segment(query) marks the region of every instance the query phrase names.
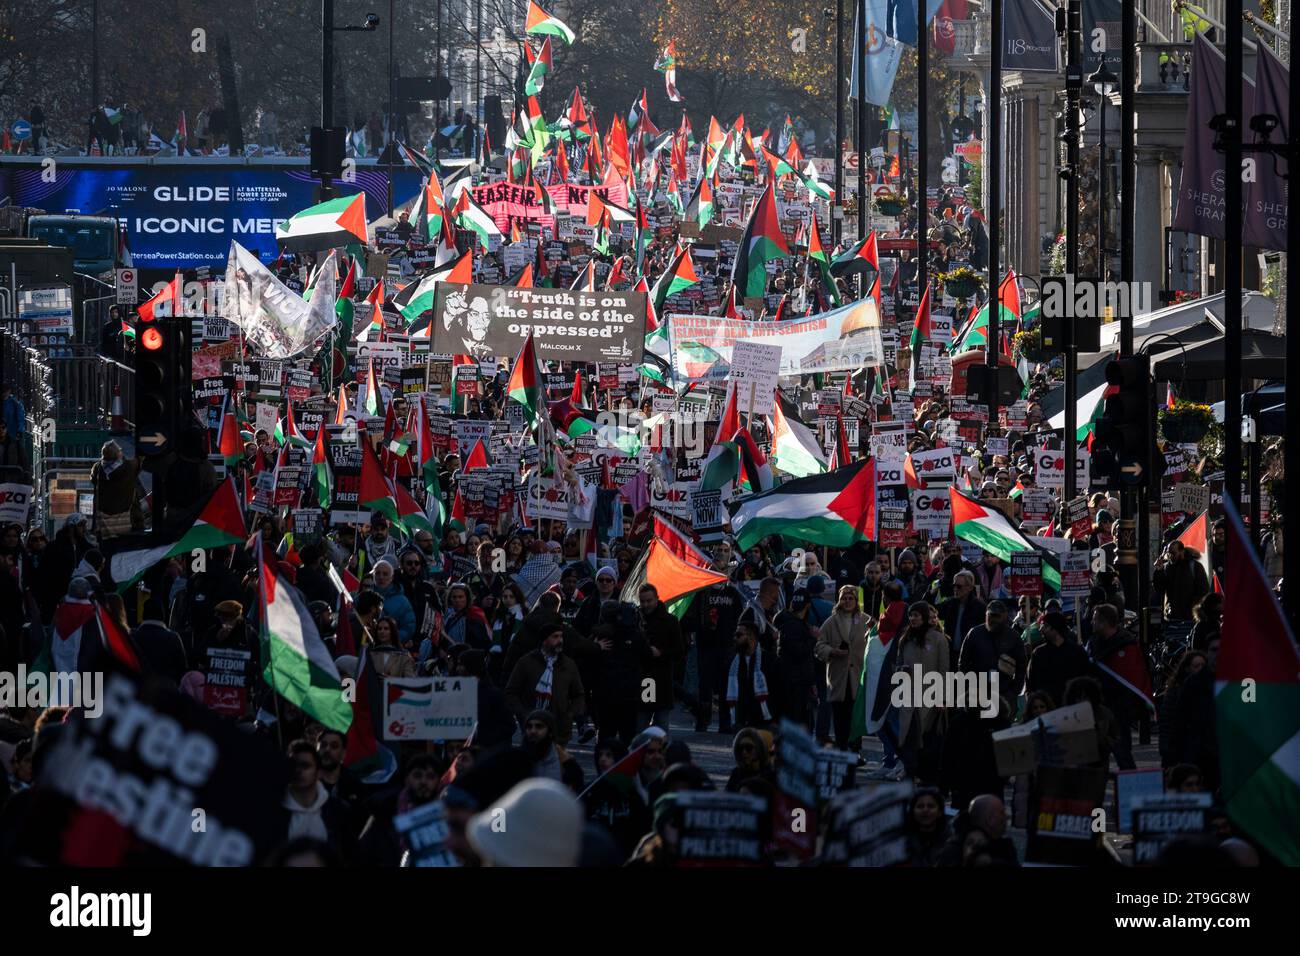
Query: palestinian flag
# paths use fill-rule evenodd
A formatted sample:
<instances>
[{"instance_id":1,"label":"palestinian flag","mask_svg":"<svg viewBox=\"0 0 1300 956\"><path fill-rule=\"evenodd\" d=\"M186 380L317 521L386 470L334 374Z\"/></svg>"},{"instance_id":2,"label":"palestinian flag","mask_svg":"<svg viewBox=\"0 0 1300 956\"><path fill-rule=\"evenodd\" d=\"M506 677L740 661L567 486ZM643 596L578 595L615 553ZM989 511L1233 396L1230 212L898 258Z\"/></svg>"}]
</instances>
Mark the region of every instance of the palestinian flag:
<instances>
[{"instance_id":1,"label":"palestinian flag","mask_svg":"<svg viewBox=\"0 0 1300 956\"><path fill-rule=\"evenodd\" d=\"M1224 506L1227 517L1227 556L1222 638L1215 676L1215 710L1218 730L1221 789L1231 821L1284 866L1300 866L1300 657L1291 628L1279 605L1245 529L1232 503L1225 498Z\"/></svg>"},{"instance_id":2,"label":"palestinian flag","mask_svg":"<svg viewBox=\"0 0 1300 956\"><path fill-rule=\"evenodd\" d=\"M531 96L536 95L542 91L546 76L552 71L552 56L551 39L547 35L538 54L533 55L529 46L525 43L525 51L529 54L530 70L525 85L525 94Z\"/></svg>"},{"instance_id":3,"label":"palestinian flag","mask_svg":"<svg viewBox=\"0 0 1300 956\"><path fill-rule=\"evenodd\" d=\"M179 555L187 555L195 549L212 549L245 542L248 536L233 478L226 478L189 517L175 523L174 527L184 529L167 543L137 549L120 551L112 556L109 563L110 572L119 592L123 592L142 577L152 567L160 562Z\"/></svg>"},{"instance_id":4,"label":"palestinian flag","mask_svg":"<svg viewBox=\"0 0 1300 956\"><path fill-rule=\"evenodd\" d=\"M816 217L811 217L807 256L810 261L816 264L823 286L829 293L833 307L837 308L842 304L838 288L830 269L830 260L822 244Z\"/></svg>"},{"instance_id":5,"label":"palestinian flag","mask_svg":"<svg viewBox=\"0 0 1300 956\"><path fill-rule=\"evenodd\" d=\"M426 513L415 501L410 492L398 481L394 481L392 485L398 513L398 523L409 536L420 530L426 531L432 535L436 533L435 526Z\"/></svg>"},{"instance_id":6,"label":"palestinian flag","mask_svg":"<svg viewBox=\"0 0 1300 956\"><path fill-rule=\"evenodd\" d=\"M313 449L312 466L312 483L316 492L318 505L323 508L328 508L332 500L332 492L333 482L326 447L326 430L323 423L318 429Z\"/></svg>"},{"instance_id":7,"label":"palestinian flag","mask_svg":"<svg viewBox=\"0 0 1300 956\"><path fill-rule=\"evenodd\" d=\"M430 169L428 177L417 198L416 204L411 213L410 219L425 242L432 243L442 231L445 214L445 199L440 182L435 171Z\"/></svg>"},{"instance_id":8,"label":"palestinian flag","mask_svg":"<svg viewBox=\"0 0 1300 956\"><path fill-rule=\"evenodd\" d=\"M263 679L280 696L330 729L346 733L352 722L352 706L344 692L341 677L320 635L301 592L278 576L275 568L267 562L264 550L258 547L261 638L264 662Z\"/></svg>"},{"instance_id":9,"label":"palestinian flag","mask_svg":"<svg viewBox=\"0 0 1300 956\"><path fill-rule=\"evenodd\" d=\"M121 323L121 327L120 332L123 337L132 339L136 338L136 331L127 321L123 320Z\"/></svg>"},{"instance_id":10,"label":"palestinian flag","mask_svg":"<svg viewBox=\"0 0 1300 956\"><path fill-rule=\"evenodd\" d=\"M368 239L364 191L351 196L338 197L300 212L279 226L275 235L282 251L319 251L358 243L365 245Z\"/></svg>"},{"instance_id":11,"label":"palestinian flag","mask_svg":"<svg viewBox=\"0 0 1300 956\"><path fill-rule=\"evenodd\" d=\"M513 365L507 388L508 398L522 405L530 430L536 428L540 419L547 414L539 367L532 333L530 332L521 349Z\"/></svg>"},{"instance_id":12,"label":"palestinian flag","mask_svg":"<svg viewBox=\"0 0 1300 956\"><path fill-rule=\"evenodd\" d=\"M629 797L635 789L635 781L642 767L648 742L628 753L607 771L599 776L579 794L579 799L583 799L602 780L615 788L622 796Z\"/></svg>"},{"instance_id":13,"label":"palestinian flag","mask_svg":"<svg viewBox=\"0 0 1300 956\"><path fill-rule=\"evenodd\" d=\"M382 392L376 378L372 357L368 360L368 364L364 395L362 399L362 393L358 391L357 412L364 412L370 417L378 417L380 409L380 403Z\"/></svg>"},{"instance_id":14,"label":"palestinian flag","mask_svg":"<svg viewBox=\"0 0 1300 956\"><path fill-rule=\"evenodd\" d=\"M953 531L956 537L997 556L1004 561L1011 561L1010 555L1015 552L1034 551L1035 547L999 512L982 506L953 487L950 492ZM1060 574L1045 557L1042 565L1043 581L1055 591L1060 591Z\"/></svg>"},{"instance_id":15,"label":"palestinian flag","mask_svg":"<svg viewBox=\"0 0 1300 956\"><path fill-rule=\"evenodd\" d=\"M1104 382L1099 386L1080 398L1076 404L1076 440L1082 442L1087 440L1104 408L1106 392L1111 386ZM1063 429L1065 425L1065 413L1063 409L1049 420L1049 427L1056 429Z\"/></svg>"},{"instance_id":16,"label":"palestinian flag","mask_svg":"<svg viewBox=\"0 0 1300 956\"><path fill-rule=\"evenodd\" d=\"M384 689L383 677L370 662L369 644L363 644L358 655L355 699L351 702L352 723L347 734L347 746L343 763L365 784L375 786L388 782L397 771L399 764L397 756L391 746L384 742L382 732ZM341 650L345 630L350 639L349 599L345 595L340 602L336 644Z\"/></svg>"},{"instance_id":17,"label":"palestinian flag","mask_svg":"<svg viewBox=\"0 0 1300 956\"><path fill-rule=\"evenodd\" d=\"M236 417L227 404L227 410L224 412L218 438L218 450L223 459L227 471L235 467L244 454L244 439L240 431Z\"/></svg>"},{"instance_id":18,"label":"palestinian flag","mask_svg":"<svg viewBox=\"0 0 1300 956\"><path fill-rule=\"evenodd\" d=\"M778 389L771 419L772 447L771 461L775 469L794 478L799 478L827 472L827 462L815 435L796 415L790 414L783 408L784 403Z\"/></svg>"},{"instance_id":19,"label":"palestinian flag","mask_svg":"<svg viewBox=\"0 0 1300 956\"><path fill-rule=\"evenodd\" d=\"M813 163L809 160L801 178L804 185L811 195L823 200L830 201L835 198L835 191L833 187L820 181L817 171Z\"/></svg>"},{"instance_id":20,"label":"palestinian flag","mask_svg":"<svg viewBox=\"0 0 1300 956\"><path fill-rule=\"evenodd\" d=\"M400 524L396 501L392 489L368 440L361 438L362 461L358 499L358 510L381 513L394 522Z\"/></svg>"},{"instance_id":21,"label":"palestinian flag","mask_svg":"<svg viewBox=\"0 0 1300 956\"><path fill-rule=\"evenodd\" d=\"M1202 512L1177 539L1187 548L1195 549L1198 554L1198 562L1205 573L1207 586L1218 592L1222 592L1222 587L1215 572L1210 555L1211 536L1207 512Z\"/></svg>"},{"instance_id":22,"label":"palestinian flag","mask_svg":"<svg viewBox=\"0 0 1300 956\"><path fill-rule=\"evenodd\" d=\"M847 277L862 273L869 273L875 275L879 273L878 247L876 234L873 230L866 238L861 240L835 258L831 264L832 275L839 277Z\"/></svg>"},{"instance_id":23,"label":"palestinian flag","mask_svg":"<svg viewBox=\"0 0 1300 956\"><path fill-rule=\"evenodd\" d=\"M471 198L469 189L464 189L460 193L453 211L453 219L457 226L472 232L478 237L479 243L484 250L489 250L492 239L503 240L503 235L490 215Z\"/></svg>"},{"instance_id":24,"label":"palestinian flag","mask_svg":"<svg viewBox=\"0 0 1300 956\"><path fill-rule=\"evenodd\" d=\"M576 38L574 31L557 18L548 14L532 0L529 0L528 10L525 27L525 34L560 37L566 44L573 44Z\"/></svg>"},{"instance_id":25,"label":"palestinian flag","mask_svg":"<svg viewBox=\"0 0 1300 956\"><path fill-rule=\"evenodd\" d=\"M699 279L693 264L689 245L681 245L668 267L655 284L650 293L650 300L657 314L663 309L664 303L668 297L679 294L699 284Z\"/></svg>"},{"instance_id":26,"label":"palestinian flag","mask_svg":"<svg viewBox=\"0 0 1300 956\"><path fill-rule=\"evenodd\" d=\"M741 292L742 297L755 297L765 295L768 277L765 265L768 261L791 255L781 232L777 218L775 196L770 182L758 201L742 235L737 251L732 273L733 282Z\"/></svg>"},{"instance_id":27,"label":"palestinian flag","mask_svg":"<svg viewBox=\"0 0 1300 956\"><path fill-rule=\"evenodd\" d=\"M771 534L781 534L827 546L846 547L856 542L875 539L876 501L876 466L873 458L853 462L834 471L791 480L767 492L728 504L736 546L742 551Z\"/></svg>"},{"instance_id":28,"label":"palestinian flag","mask_svg":"<svg viewBox=\"0 0 1300 956\"><path fill-rule=\"evenodd\" d=\"M695 190L684 211L684 220L696 222L701 229L708 225L712 220L714 213L714 199L713 188L708 176L701 175Z\"/></svg>"},{"instance_id":29,"label":"palestinian flag","mask_svg":"<svg viewBox=\"0 0 1300 956\"><path fill-rule=\"evenodd\" d=\"M182 273L177 272L172 280L161 290L138 308L139 322L150 322L164 316L179 316L184 314L183 285ZM166 309L159 309L166 304Z\"/></svg>"},{"instance_id":30,"label":"palestinian flag","mask_svg":"<svg viewBox=\"0 0 1300 956\"><path fill-rule=\"evenodd\" d=\"M660 600L667 604L707 587L729 581L727 575L698 566L677 556L672 547L654 537L649 547L629 574L620 596L622 602L639 603L638 593L641 585L650 584L656 588Z\"/></svg>"},{"instance_id":31,"label":"palestinian flag","mask_svg":"<svg viewBox=\"0 0 1300 956\"><path fill-rule=\"evenodd\" d=\"M999 304L999 327L1002 332L1018 327L1022 323L1020 294L1017 277L1013 269L1007 275L999 286L998 294ZM953 351L958 352L988 345L989 306L986 302L970 319L958 339Z\"/></svg>"},{"instance_id":32,"label":"palestinian flag","mask_svg":"<svg viewBox=\"0 0 1300 956\"><path fill-rule=\"evenodd\" d=\"M896 634L888 641L882 640L877 620L868 631L867 651L864 659L857 698L854 702L851 733L854 738L879 733L885 725L890 712L892 684L888 677L895 672L898 642ZM883 611L879 608L863 609L878 619Z\"/></svg>"},{"instance_id":33,"label":"palestinian flag","mask_svg":"<svg viewBox=\"0 0 1300 956\"><path fill-rule=\"evenodd\" d=\"M427 275L418 282L412 282L399 291L393 298L393 305L404 318L410 326L414 326L420 317L434 308L437 283L446 282L461 284L470 284L473 280L473 250L466 250L451 265Z\"/></svg>"},{"instance_id":34,"label":"palestinian flag","mask_svg":"<svg viewBox=\"0 0 1300 956\"><path fill-rule=\"evenodd\" d=\"M909 344L911 358L910 371L910 384L913 391L920 378L922 345L930 339L932 333L931 322L930 287L928 283L918 306L914 325Z\"/></svg>"}]
</instances>

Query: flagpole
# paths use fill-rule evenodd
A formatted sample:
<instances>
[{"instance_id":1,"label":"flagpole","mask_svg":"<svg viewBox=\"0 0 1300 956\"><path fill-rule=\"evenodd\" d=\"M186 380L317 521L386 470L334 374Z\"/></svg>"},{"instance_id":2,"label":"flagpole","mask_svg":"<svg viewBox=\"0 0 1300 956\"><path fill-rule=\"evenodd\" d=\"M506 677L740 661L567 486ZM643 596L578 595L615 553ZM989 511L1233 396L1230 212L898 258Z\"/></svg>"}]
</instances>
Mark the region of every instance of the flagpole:
<instances>
[{"instance_id":1,"label":"flagpole","mask_svg":"<svg viewBox=\"0 0 1300 956\"><path fill-rule=\"evenodd\" d=\"M866 16L867 0L857 0L857 20L855 60L856 72L858 79L855 134L858 163L858 199L857 220L858 240L864 239L867 234L865 230L866 216L866 188L865 163L866 141L865 128L867 113L865 97Z\"/></svg>"},{"instance_id":2,"label":"flagpole","mask_svg":"<svg viewBox=\"0 0 1300 956\"><path fill-rule=\"evenodd\" d=\"M836 121L834 152L835 199L830 208L832 235L832 246L837 247L842 240L844 175L843 148L845 137L845 118L844 113L845 99L843 57L843 36L844 0L836 0L835 45Z\"/></svg>"},{"instance_id":3,"label":"flagpole","mask_svg":"<svg viewBox=\"0 0 1300 956\"><path fill-rule=\"evenodd\" d=\"M989 377L988 400L988 424L990 433L998 423L998 384L1001 353L1000 311L1001 307L1000 280L1000 215L1002 200L1002 80L1003 6L1001 2L992 2L991 7L989 109L987 113L989 150L987 154L989 171L988 184L989 205L987 210L989 245L989 289L993 294L989 304L986 352L986 360L993 370ZM1073 474L1073 444L1067 434L1067 482ZM1068 369L1065 377L1071 378Z\"/></svg>"}]
</instances>

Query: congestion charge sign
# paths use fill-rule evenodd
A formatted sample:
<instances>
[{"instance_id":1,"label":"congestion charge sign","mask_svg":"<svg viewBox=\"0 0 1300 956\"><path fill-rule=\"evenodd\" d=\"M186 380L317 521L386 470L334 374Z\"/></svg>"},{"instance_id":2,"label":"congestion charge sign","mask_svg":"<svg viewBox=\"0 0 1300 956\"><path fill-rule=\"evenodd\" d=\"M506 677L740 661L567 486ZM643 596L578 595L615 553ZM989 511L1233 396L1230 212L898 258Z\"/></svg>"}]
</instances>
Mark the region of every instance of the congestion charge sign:
<instances>
[{"instance_id":1,"label":"congestion charge sign","mask_svg":"<svg viewBox=\"0 0 1300 956\"><path fill-rule=\"evenodd\" d=\"M135 267L142 269L183 269L211 265L224 270L232 240L255 252L264 263L274 260L278 254L275 231L278 224L314 204L317 183L308 176L307 166L222 164L152 166L143 164L98 165L86 168L61 159L54 184L42 182L42 170L38 163L14 169L11 185L13 203L60 213L71 210L115 216L126 232ZM342 195L366 191L368 220L380 217L388 207L384 169L360 167L354 183L337 183ZM400 204L419 189L414 171L394 170L394 200Z\"/></svg>"}]
</instances>

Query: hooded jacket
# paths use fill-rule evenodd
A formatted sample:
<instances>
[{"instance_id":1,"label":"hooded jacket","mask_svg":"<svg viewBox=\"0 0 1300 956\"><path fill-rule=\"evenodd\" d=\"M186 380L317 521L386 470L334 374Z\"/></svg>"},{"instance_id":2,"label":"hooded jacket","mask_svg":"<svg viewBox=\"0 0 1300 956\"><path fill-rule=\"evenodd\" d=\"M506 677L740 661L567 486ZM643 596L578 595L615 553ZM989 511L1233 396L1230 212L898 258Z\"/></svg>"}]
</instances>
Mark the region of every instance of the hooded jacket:
<instances>
[{"instance_id":1,"label":"hooded jacket","mask_svg":"<svg viewBox=\"0 0 1300 956\"><path fill-rule=\"evenodd\" d=\"M384 599L383 615L393 617L397 623L399 640L404 644L413 640L416 628L415 614L410 602L399 582L395 578L386 589L375 585L371 588Z\"/></svg>"}]
</instances>

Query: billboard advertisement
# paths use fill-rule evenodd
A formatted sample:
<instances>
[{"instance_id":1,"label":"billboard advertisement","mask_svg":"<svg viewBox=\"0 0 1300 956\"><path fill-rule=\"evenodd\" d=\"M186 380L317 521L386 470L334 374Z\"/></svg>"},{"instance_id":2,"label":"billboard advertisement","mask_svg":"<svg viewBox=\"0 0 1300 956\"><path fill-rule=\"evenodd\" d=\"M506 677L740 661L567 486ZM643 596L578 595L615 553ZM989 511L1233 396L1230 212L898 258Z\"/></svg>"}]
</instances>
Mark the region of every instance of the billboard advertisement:
<instances>
[{"instance_id":1,"label":"billboard advertisement","mask_svg":"<svg viewBox=\"0 0 1300 956\"><path fill-rule=\"evenodd\" d=\"M116 216L124 227L135 267L145 269L177 269L211 266L216 273L224 269L233 239L267 263L277 258L275 231L279 223L315 203L318 183L309 176L307 165L176 163L170 164L124 163L75 165L61 161L55 167L5 165L0 168L0 201L7 197L16 205L37 208L50 212ZM387 169L374 166L357 166L354 181L336 183L341 194L366 193L367 219L372 221L387 214ZM394 169L394 202L399 205L416 194L421 179L411 167Z\"/></svg>"}]
</instances>

